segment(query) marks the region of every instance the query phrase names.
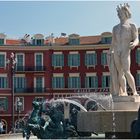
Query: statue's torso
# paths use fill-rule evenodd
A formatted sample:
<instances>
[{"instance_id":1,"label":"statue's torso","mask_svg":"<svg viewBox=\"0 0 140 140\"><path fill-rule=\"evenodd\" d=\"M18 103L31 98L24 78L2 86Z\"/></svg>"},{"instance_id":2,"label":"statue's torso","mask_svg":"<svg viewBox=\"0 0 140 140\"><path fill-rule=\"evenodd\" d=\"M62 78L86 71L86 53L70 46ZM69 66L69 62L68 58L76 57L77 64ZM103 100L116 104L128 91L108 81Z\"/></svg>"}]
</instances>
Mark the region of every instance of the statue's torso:
<instances>
[{"instance_id":1,"label":"statue's torso","mask_svg":"<svg viewBox=\"0 0 140 140\"><path fill-rule=\"evenodd\" d=\"M118 25L114 27L115 42L114 52L115 50L115 52L119 52L123 53L123 52L125 53L130 51L130 50L129 46L131 41L132 41L132 31L131 24L125 24L121 25L123 24L118 24Z\"/></svg>"}]
</instances>

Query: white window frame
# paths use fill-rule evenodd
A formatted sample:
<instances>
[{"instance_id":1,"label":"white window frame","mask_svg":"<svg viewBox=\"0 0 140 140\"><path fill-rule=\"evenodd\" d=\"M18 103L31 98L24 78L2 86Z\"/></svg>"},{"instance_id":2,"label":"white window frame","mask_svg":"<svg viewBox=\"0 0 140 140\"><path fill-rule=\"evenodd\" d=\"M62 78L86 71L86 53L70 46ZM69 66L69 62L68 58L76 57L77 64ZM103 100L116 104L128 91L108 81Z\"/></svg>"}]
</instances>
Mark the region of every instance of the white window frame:
<instances>
[{"instance_id":1,"label":"white window frame","mask_svg":"<svg viewBox=\"0 0 140 140\"><path fill-rule=\"evenodd\" d=\"M6 60L7 62L6 57L6 52L0 52L0 55L4 55L5 58L4 67L0 67L1 68L5 68L6 70Z\"/></svg>"},{"instance_id":2,"label":"white window frame","mask_svg":"<svg viewBox=\"0 0 140 140\"><path fill-rule=\"evenodd\" d=\"M86 51L86 54L93 54L97 56L97 54L96 51ZM93 65L86 65L87 68L91 67L95 68L97 64ZM97 62L97 57L96 58L96 64Z\"/></svg>"},{"instance_id":3,"label":"white window frame","mask_svg":"<svg viewBox=\"0 0 140 140\"><path fill-rule=\"evenodd\" d=\"M1 77L7 78L7 88L0 88L0 90L3 89L7 89L9 86L7 74L0 74L0 78Z\"/></svg>"},{"instance_id":4,"label":"white window frame","mask_svg":"<svg viewBox=\"0 0 140 140\"><path fill-rule=\"evenodd\" d=\"M44 81L44 77L42 76L39 76L43 78L42 79L42 87L43 89L45 84ZM38 76L36 77L34 77L34 88L38 88L36 86L36 79Z\"/></svg>"},{"instance_id":5,"label":"white window frame","mask_svg":"<svg viewBox=\"0 0 140 140\"><path fill-rule=\"evenodd\" d=\"M35 62L35 66L37 66L36 63L36 59L37 55L41 55L42 59L41 65L39 66L43 66L43 62L44 64L43 59L43 53L35 53L34 57L36 58L34 58Z\"/></svg>"},{"instance_id":6,"label":"white window frame","mask_svg":"<svg viewBox=\"0 0 140 140\"><path fill-rule=\"evenodd\" d=\"M16 53L16 59L18 55L22 55L23 57L23 69L25 66L25 54L23 53Z\"/></svg>"},{"instance_id":7,"label":"white window frame","mask_svg":"<svg viewBox=\"0 0 140 140\"><path fill-rule=\"evenodd\" d=\"M64 87L65 87L65 78L63 73L53 73L53 78L57 77L64 78ZM53 87L53 89L63 89L63 88L55 88ZM52 86L54 86L52 85Z\"/></svg>"}]
</instances>

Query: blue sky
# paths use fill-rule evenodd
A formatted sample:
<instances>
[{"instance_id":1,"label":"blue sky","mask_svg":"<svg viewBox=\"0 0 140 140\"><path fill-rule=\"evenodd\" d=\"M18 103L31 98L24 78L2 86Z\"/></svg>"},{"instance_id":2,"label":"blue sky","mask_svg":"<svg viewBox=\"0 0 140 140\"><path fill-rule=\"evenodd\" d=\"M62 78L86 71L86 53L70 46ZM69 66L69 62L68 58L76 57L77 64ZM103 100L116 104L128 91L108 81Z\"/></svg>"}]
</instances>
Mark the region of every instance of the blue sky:
<instances>
[{"instance_id":1,"label":"blue sky","mask_svg":"<svg viewBox=\"0 0 140 140\"><path fill-rule=\"evenodd\" d=\"M0 32L5 34L9 37L15 38L19 38L23 37L25 33L32 35L37 33L41 33L47 36L53 32L55 37L59 37L62 31L68 35L72 33L76 33L82 36L100 35L103 32L109 31L111 32L114 25L118 24L119 20L117 16L116 10L116 6L121 3L127 2L130 4L132 13L132 21L140 28L140 1L22 1L0 1Z\"/></svg>"}]
</instances>

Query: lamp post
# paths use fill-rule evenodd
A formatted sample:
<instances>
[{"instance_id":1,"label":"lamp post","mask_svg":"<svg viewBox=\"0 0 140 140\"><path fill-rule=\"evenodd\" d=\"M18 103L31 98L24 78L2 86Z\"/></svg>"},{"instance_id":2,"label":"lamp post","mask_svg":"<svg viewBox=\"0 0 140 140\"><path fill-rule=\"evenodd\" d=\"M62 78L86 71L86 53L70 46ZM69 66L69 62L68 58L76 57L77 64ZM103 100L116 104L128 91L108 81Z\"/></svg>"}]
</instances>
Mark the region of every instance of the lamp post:
<instances>
[{"instance_id":1,"label":"lamp post","mask_svg":"<svg viewBox=\"0 0 140 140\"><path fill-rule=\"evenodd\" d=\"M20 114L22 106L22 102L21 102L19 97L17 97L16 103L18 116L18 125L17 123L18 127L17 125L18 129L18 133L19 132L20 124Z\"/></svg>"},{"instance_id":2,"label":"lamp post","mask_svg":"<svg viewBox=\"0 0 140 140\"><path fill-rule=\"evenodd\" d=\"M14 121L14 78L15 66L17 61L15 57L15 54L12 52L10 55L10 57L8 61L10 63L11 69L11 88L12 100L11 104L12 110L12 132L14 133L15 132Z\"/></svg>"}]
</instances>

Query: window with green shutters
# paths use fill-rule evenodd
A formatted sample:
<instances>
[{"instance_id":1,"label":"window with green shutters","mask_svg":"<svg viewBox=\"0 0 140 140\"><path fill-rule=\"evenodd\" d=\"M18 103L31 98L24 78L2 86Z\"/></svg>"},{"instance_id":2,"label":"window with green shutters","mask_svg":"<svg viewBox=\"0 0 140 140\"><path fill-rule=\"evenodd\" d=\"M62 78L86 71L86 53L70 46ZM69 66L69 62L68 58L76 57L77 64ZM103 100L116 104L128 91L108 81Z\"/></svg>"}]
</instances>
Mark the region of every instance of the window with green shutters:
<instances>
[{"instance_id":1,"label":"window with green shutters","mask_svg":"<svg viewBox=\"0 0 140 140\"><path fill-rule=\"evenodd\" d=\"M69 54L68 57L68 66L73 67L81 66L80 65L80 54Z\"/></svg>"},{"instance_id":2,"label":"window with green shutters","mask_svg":"<svg viewBox=\"0 0 140 140\"><path fill-rule=\"evenodd\" d=\"M43 69L43 53L36 53L35 56L35 62L36 60L35 65L35 70L37 70L38 71Z\"/></svg>"},{"instance_id":3,"label":"window with green shutters","mask_svg":"<svg viewBox=\"0 0 140 140\"><path fill-rule=\"evenodd\" d=\"M0 111L7 111L8 109L8 98L6 97L1 97L0 100Z\"/></svg>"},{"instance_id":4,"label":"window with green shutters","mask_svg":"<svg viewBox=\"0 0 140 140\"><path fill-rule=\"evenodd\" d=\"M102 86L103 88L110 87L110 76L107 75L103 75L102 78Z\"/></svg>"},{"instance_id":5,"label":"window with green shutters","mask_svg":"<svg viewBox=\"0 0 140 140\"><path fill-rule=\"evenodd\" d=\"M33 39L32 42L33 45L41 46L44 45L44 39Z\"/></svg>"},{"instance_id":6,"label":"window with green shutters","mask_svg":"<svg viewBox=\"0 0 140 140\"><path fill-rule=\"evenodd\" d=\"M0 67L5 67L5 62L6 62L5 58L5 54L0 54Z\"/></svg>"},{"instance_id":7,"label":"window with green shutters","mask_svg":"<svg viewBox=\"0 0 140 140\"><path fill-rule=\"evenodd\" d=\"M64 66L64 54L53 54L52 57L52 66L56 67L60 67Z\"/></svg>"},{"instance_id":8,"label":"window with green shutters","mask_svg":"<svg viewBox=\"0 0 140 140\"><path fill-rule=\"evenodd\" d=\"M140 73L137 73L136 76L136 86L140 86Z\"/></svg>"},{"instance_id":9,"label":"window with green shutters","mask_svg":"<svg viewBox=\"0 0 140 140\"><path fill-rule=\"evenodd\" d=\"M1 75L0 80L0 88L8 88L8 78L6 77L2 77Z\"/></svg>"},{"instance_id":10,"label":"window with green shutters","mask_svg":"<svg viewBox=\"0 0 140 140\"><path fill-rule=\"evenodd\" d=\"M112 37L103 37L101 41L101 43L106 44L111 44L112 40Z\"/></svg>"},{"instance_id":11,"label":"window with green shutters","mask_svg":"<svg viewBox=\"0 0 140 140\"><path fill-rule=\"evenodd\" d=\"M52 80L52 88L64 88L65 87L64 78L65 77L53 77Z\"/></svg>"},{"instance_id":12,"label":"window with green shutters","mask_svg":"<svg viewBox=\"0 0 140 140\"><path fill-rule=\"evenodd\" d=\"M16 54L17 61L16 66L16 70L21 71L25 70L24 69L23 65L24 67L24 55L22 54Z\"/></svg>"},{"instance_id":13,"label":"window with green shutters","mask_svg":"<svg viewBox=\"0 0 140 140\"><path fill-rule=\"evenodd\" d=\"M36 66L42 66L43 58L43 54L36 54Z\"/></svg>"},{"instance_id":14,"label":"window with green shutters","mask_svg":"<svg viewBox=\"0 0 140 140\"><path fill-rule=\"evenodd\" d=\"M43 92L44 90L44 77L36 77L36 84L35 91L38 92Z\"/></svg>"},{"instance_id":15,"label":"window with green shutters","mask_svg":"<svg viewBox=\"0 0 140 140\"><path fill-rule=\"evenodd\" d=\"M25 77L14 77L14 84L15 92L24 92L26 87L26 81Z\"/></svg>"},{"instance_id":16,"label":"window with green shutters","mask_svg":"<svg viewBox=\"0 0 140 140\"><path fill-rule=\"evenodd\" d=\"M4 39L0 39L0 45L4 45Z\"/></svg>"},{"instance_id":17,"label":"window with green shutters","mask_svg":"<svg viewBox=\"0 0 140 140\"><path fill-rule=\"evenodd\" d=\"M101 57L101 64L105 66L106 64L107 66L107 53L106 52L102 52Z\"/></svg>"},{"instance_id":18,"label":"window with green shutters","mask_svg":"<svg viewBox=\"0 0 140 140\"><path fill-rule=\"evenodd\" d=\"M80 44L80 40L78 39L69 39L69 45L79 45Z\"/></svg>"},{"instance_id":19,"label":"window with green shutters","mask_svg":"<svg viewBox=\"0 0 140 140\"><path fill-rule=\"evenodd\" d=\"M98 86L98 77L96 76L89 76L85 77L85 87L88 88L97 88Z\"/></svg>"},{"instance_id":20,"label":"window with green shutters","mask_svg":"<svg viewBox=\"0 0 140 140\"><path fill-rule=\"evenodd\" d=\"M140 64L140 50L138 48L136 51L136 63L139 64Z\"/></svg>"},{"instance_id":21,"label":"window with green shutters","mask_svg":"<svg viewBox=\"0 0 140 140\"><path fill-rule=\"evenodd\" d=\"M89 53L85 54L85 65L88 66L95 66L97 63L97 55L98 54L94 53L89 54L91 53L87 54Z\"/></svg>"},{"instance_id":22,"label":"window with green shutters","mask_svg":"<svg viewBox=\"0 0 140 140\"><path fill-rule=\"evenodd\" d=\"M81 86L81 82L80 84L81 80L80 82L80 77L69 77L68 80L68 88L80 88Z\"/></svg>"}]
</instances>

